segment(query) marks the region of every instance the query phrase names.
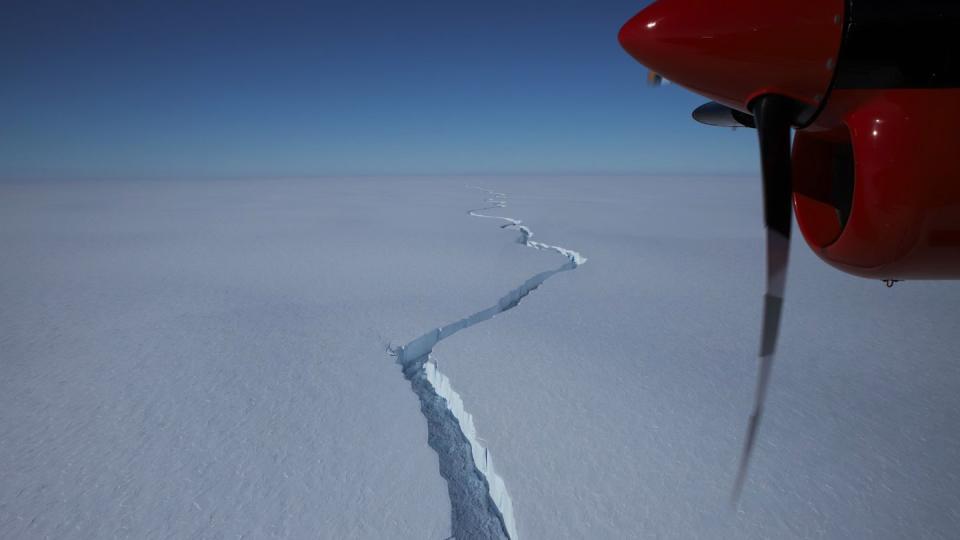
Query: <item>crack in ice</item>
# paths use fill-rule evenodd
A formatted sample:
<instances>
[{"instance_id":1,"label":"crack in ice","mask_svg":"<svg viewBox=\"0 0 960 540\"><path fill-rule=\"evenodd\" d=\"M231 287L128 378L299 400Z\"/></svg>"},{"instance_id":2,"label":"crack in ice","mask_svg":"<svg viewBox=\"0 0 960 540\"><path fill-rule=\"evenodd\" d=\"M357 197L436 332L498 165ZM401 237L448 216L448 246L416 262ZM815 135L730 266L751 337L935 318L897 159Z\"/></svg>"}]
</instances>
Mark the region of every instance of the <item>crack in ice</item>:
<instances>
[{"instance_id":1,"label":"crack in ice","mask_svg":"<svg viewBox=\"0 0 960 540\"><path fill-rule=\"evenodd\" d=\"M454 538L517 539L512 503L503 480L496 472L488 450L482 445L470 414L465 410L462 399L452 387L448 378L440 372L435 361L430 363L430 354L438 343L459 331L490 319L517 306L527 296L555 274L575 269L587 261L580 252L531 240L533 232L518 219L480 213L489 210L506 208L506 194L477 187L487 193L490 206L468 211L470 216L507 221L501 228L518 230L520 234L519 243L538 250L552 251L567 258L567 262L558 268L536 274L500 298L496 304L447 325L435 328L404 345L390 350L402 367L404 375L421 401L421 410L428 423L428 443L439 455L441 475L447 480L452 509L452 533Z\"/></svg>"}]
</instances>

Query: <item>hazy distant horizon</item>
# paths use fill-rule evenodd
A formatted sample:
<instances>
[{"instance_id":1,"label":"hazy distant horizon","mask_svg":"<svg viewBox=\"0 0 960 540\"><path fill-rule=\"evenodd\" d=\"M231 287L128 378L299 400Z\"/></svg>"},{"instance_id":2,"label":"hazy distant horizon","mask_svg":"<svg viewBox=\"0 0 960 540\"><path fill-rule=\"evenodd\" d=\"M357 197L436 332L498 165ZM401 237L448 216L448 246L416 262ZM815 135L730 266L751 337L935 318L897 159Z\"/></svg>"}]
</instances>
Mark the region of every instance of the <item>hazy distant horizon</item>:
<instances>
[{"instance_id":1,"label":"hazy distant horizon","mask_svg":"<svg viewBox=\"0 0 960 540\"><path fill-rule=\"evenodd\" d=\"M690 117L691 110L706 100L672 84L655 89L645 86L646 71L617 44L618 28L648 2L624 0L598 5L579 2L496 2L468 6L434 1L400 5L388 2L318 3L82 4L61 1L7 2L0 26L0 67L5 75L0 94L6 113L0 136L0 178L88 177L297 176L488 174L748 174L757 170L755 135L748 130L735 132L698 125Z\"/></svg>"},{"instance_id":2,"label":"hazy distant horizon","mask_svg":"<svg viewBox=\"0 0 960 540\"><path fill-rule=\"evenodd\" d=\"M412 174L362 174L264 175L172 175L138 176L134 175L96 176L71 175L67 174L56 176L0 176L0 182L51 182L142 181L146 182L159 181L252 181L273 180L278 181L372 179L443 179L471 181L486 179L583 179L624 178L653 179L684 178L695 179L699 178L720 180L725 179L756 179L759 183L759 173L750 172L710 173L658 173L654 172L616 173L546 173L434 173Z\"/></svg>"}]
</instances>

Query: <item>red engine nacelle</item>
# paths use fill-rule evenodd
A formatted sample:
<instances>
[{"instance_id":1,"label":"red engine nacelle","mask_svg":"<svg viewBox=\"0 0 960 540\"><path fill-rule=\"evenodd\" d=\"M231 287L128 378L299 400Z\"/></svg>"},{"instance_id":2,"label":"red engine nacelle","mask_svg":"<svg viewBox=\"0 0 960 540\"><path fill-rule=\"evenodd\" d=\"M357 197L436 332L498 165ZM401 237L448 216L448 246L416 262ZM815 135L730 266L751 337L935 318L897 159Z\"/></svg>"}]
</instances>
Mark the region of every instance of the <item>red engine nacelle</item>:
<instances>
[{"instance_id":1,"label":"red engine nacelle","mask_svg":"<svg viewBox=\"0 0 960 540\"><path fill-rule=\"evenodd\" d=\"M960 121L960 90L887 89L883 90L834 90L827 106L810 127L796 132L793 149L794 203L798 224L808 244L825 260L843 270L859 276L886 279L929 279L960 278L960 164L957 126ZM844 154L851 155L850 166L843 165ZM839 193L849 193L849 200L845 200Z\"/></svg>"},{"instance_id":2,"label":"red engine nacelle","mask_svg":"<svg viewBox=\"0 0 960 540\"><path fill-rule=\"evenodd\" d=\"M927 279L960 278L960 159L960 57L953 39L960 27L960 3L941 0L919 0L909 3L847 3L843 0L813 0L785 3L762 0L657 0L623 26L619 41L632 56L666 78L729 107L749 114L751 101L765 94L785 95L806 107L798 116L793 146L794 205L800 229L813 251L835 267L858 276L885 279Z\"/></svg>"}]
</instances>

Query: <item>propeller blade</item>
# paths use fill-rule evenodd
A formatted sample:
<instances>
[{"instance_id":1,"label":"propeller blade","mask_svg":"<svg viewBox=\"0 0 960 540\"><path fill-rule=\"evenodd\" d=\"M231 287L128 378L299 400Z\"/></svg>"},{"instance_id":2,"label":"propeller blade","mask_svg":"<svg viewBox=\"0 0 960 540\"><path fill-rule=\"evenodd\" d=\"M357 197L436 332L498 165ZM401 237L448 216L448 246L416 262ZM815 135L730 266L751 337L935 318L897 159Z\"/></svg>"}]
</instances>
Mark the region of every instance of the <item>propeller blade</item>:
<instances>
[{"instance_id":1,"label":"propeller blade","mask_svg":"<svg viewBox=\"0 0 960 540\"><path fill-rule=\"evenodd\" d=\"M760 97L752 107L758 132L762 168L764 209L767 248L766 291L764 298L762 335L759 356L759 365L753 412L750 418L733 492L733 503L738 501L745 481L758 427L762 416L764 403L777 341L781 317L789 252L792 216L791 144L790 131L796 110L794 102L781 96L769 95Z\"/></svg>"},{"instance_id":2,"label":"propeller blade","mask_svg":"<svg viewBox=\"0 0 960 540\"><path fill-rule=\"evenodd\" d=\"M755 128L755 120L753 116L715 102L709 102L696 108L692 114L693 119L703 124L712 126L736 128L741 127Z\"/></svg>"}]
</instances>

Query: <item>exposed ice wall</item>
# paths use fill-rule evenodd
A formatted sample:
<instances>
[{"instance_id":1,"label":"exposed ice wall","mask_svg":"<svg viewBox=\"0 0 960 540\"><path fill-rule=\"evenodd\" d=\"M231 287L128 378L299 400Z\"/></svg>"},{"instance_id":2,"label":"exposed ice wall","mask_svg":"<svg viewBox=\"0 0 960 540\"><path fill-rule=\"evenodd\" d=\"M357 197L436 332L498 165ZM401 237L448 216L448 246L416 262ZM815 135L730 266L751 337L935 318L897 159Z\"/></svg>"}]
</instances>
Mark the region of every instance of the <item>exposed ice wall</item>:
<instances>
[{"instance_id":1,"label":"exposed ice wall","mask_svg":"<svg viewBox=\"0 0 960 540\"><path fill-rule=\"evenodd\" d=\"M421 403L421 410L428 423L428 445L438 453L440 474L447 482L451 505L451 537L503 540L517 537L513 517L512 504L503 482L494 472L487 452L478 442L472 418L464 409L462 400L449 384L449 380L439 372L427 356L404 360L402 350L398 356L403 366L403 372Z\"/></svg>"},{"instance_id":2,"label":"exposed ice wall","mask_svg":"<svg viewBox=\"0 0 960 540\"><path fill-rule=\"evenodd\" d=\"M471 414L465 410L463 402L459 395L452 387L448 378L440 372L435 363L429 362L424 365L427 379L433 386L438 394L446 400L448 409L458 421L461 430L466 439L470 442L474 466L486 479L489 497L498 510L509 538L516 539L517 535L513 511L513 505L503 480L496 472L488 450L480 444L475 426Z\"/></svg>"},{"instance_id":3,"label":"exposed ice wall","mask_svg":"<svg viewBox=\"0 0 960 540\"><path fill-rule=\"evenodd\" d=\"M557 273L575 269L588 260L576 251L531 240L534 233L519 220L510 217L481 214L485 210L506 207L505 194L486 190L490 206L467 212L472 216L506 221L502 228L517 229L521 234L518 242L535 249L555 252L567 258L567 262L556 269L538 273L507 293L495 304L450 324L435 328L393 351L413 389L421 401L421 408L428 421L429 445L436 450L440 459L441 473L448 483L453 513L453 535L458 538L476 537L499 538L501 533L514 540L518 538L512 503L504 481L496 472L489 451L481 444L471 414L465 410L462 398L452 387L450 380L430 360L430 353L439 342L459 331L492 318L519 305L520 301ZM502 530L498 531L490 523L498 520Z\"/></svg>"}]
</instances>

